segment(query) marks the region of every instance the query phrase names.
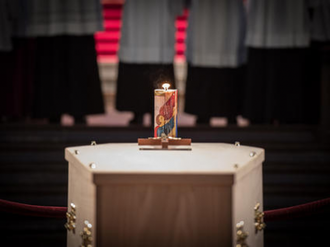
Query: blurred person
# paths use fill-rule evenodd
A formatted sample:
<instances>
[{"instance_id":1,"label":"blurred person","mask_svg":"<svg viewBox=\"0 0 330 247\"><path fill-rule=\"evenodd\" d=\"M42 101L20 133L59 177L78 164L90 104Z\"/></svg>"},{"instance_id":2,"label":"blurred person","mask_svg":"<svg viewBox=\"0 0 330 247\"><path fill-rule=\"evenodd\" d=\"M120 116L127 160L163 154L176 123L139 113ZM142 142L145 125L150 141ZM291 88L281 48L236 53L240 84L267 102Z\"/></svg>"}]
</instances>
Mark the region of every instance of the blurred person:
<instances>
[{"instance_id":1,"label":"blurred person","mask_svg":"<svg viewBox=\"0 0 330 247\"><path fill-rule=\"evenodd\" d=\"M286 1L284 0L250 0L248 3L248 21L246 45L248 46L247 83L245 89L244 116L249 119L252 124L260 124L281 123L285 124L298 123L302 123L303 113L303 84L304 78L308 69L307 63L308 59L307 54L310 41L310 24L307 1L295 0Z\"/></svg>"},{"instance_id":2,"label":"blurred person","mask_svg":"<svg viewBox=\"0 0 330 247\"><path fill-rule=\"evenodd\" d=\"M92 114L104 113L103 97L101 90L101 84L97 65L95 48L94 33L103 29L102 7L100 0L72 0L68 1L36 0L28 0L26 5L27 17L26 35L36 37L36 67L35 90L34 117L39 118L47 118L52 123L60 123L61 115L65 113L72 115L75 119L75 123L86 123L85 115Z\"/></svg>"},{"instance_id":3,"label":"blurred person","mask_svg":"<svg viewBox=\"0 0 330 247\"><path fill-rule=\"evenodd\" d=\"M187 40L187 50L186 54L188 63L188 73L186 87L185 112L197 115L197 124L209 124L210 118L216 116L227 117L229 123L236 123L236 116L240 113L242 101L242 90L244 75L244 67L243 65L246 61L246 54L244 44L246 19L244 5L242 0L192 0L190 4L189 13Z\"/></svg>"},{"instance_id":4,"label":"blurred person","mask_svg":"<svg viewBox=\"0 0 330 247\"><path fill-rule=\"evenodd\" d=\"M35 64L35 39L29 37L21 36L21 30L24 26L24 9L18 0L0 0L0 68L1 66L0 74L1 78L0 89L0 122L19 122L27 120L32 114L33 91L34 77L35 72L34 68Z\"/></svg>"},{"instance_id":5,"label":"blurred person","mask_svg":"<svg viewBox=\"0 0 330 247\"><path fill-rule=\"evenodd\" d=\"M120 111L130 111L134 113L134 117L129 124L143 124L143 114L153 112L153 89L161 87L162 83L167 82L171 83L171 88L175 88L175 83L173 65L174 56L175 52L174 48L175 40L175 24L176 16L183 11L183 1L177 0L126 0L123 7L123 11L119 57L119 67L117 83L116 102L116 108Z\"/></svg>"},{"instance_id":6,"label":"blurred person","mask_svg":"<svg viewBox=\"0 0 330 247\"><path fill-rule=\"evenodd\" d=\"M321 109L324 115L328 115L327 109L328 107L326 101L330 102L329 95L327 91L328 86L326 84L328 83L325 79L322 83L322 70L325 70L325 64L329 64L330 59L329 55L330 39L330 0L310 0L308 5L309 9L310 25L310 48L308 49L306 70L307 74L304 78L303 83L303 116L302 123L309 124L319 124L321 121ZM322 116L322 118L327 118L326 116ZM328 72L324 71L324 75Z\"/></svg>"},{"instance_id":7,"label":"blurred person","mask_svg":"<svg viewBox=\"0 0 330 247\"><path fill-rule=\"evenodd\" d=\"M0 115L6 117L24 117L45 118L54 123L60 123L62 114L67 113L74 117L76 123L85 123L86 114L104 113L104 108L100 82L96 60L96 55L94 37L95 32L103 29L102 7L99 0L72 0L68 1L34 0L20 1L16 0L1 2L1 12L5 12L0 18L1 35L0 42L0 50L5 49L9 52L0 54L0 63L3 69L3 78L5 82L1 85L6 96L1 98L6 104Z\"/></svg>"}]
</instances>

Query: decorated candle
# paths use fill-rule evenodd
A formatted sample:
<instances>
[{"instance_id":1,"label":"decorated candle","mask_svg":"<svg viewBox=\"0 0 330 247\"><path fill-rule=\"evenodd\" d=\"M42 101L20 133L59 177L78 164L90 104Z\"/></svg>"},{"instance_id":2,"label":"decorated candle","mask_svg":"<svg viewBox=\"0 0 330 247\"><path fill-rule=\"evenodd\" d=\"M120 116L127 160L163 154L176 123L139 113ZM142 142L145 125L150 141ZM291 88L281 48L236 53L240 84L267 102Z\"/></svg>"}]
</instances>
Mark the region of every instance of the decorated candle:
<instances>
[{"instance_id":1,"label":"decorated candle","mask_svg":"<svg viewBox=\"0 0 330 247\"><path fill-rule=\"evenodd\" d=\"M165 83L162 85L163 89L156 89L154 92L154 137L160 137L164 133L169 137L177 137L177 89L169 89L170 85L171 84Z\"/></svg>"}]
</instances>

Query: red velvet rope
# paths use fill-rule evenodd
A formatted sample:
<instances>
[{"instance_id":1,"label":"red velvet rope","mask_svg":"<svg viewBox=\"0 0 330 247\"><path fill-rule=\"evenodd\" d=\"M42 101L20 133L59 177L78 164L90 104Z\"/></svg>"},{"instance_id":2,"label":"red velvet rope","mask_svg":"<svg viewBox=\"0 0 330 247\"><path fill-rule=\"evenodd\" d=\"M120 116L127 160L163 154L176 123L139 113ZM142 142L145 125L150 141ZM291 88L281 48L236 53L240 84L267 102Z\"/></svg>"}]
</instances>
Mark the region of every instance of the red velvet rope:
<instances>
[{"instance_id":1,"label":"red velvet rope","mask_svg":"<svg viewBox=\"0 0 330 247\"><path fill-rule=\"evenodd\" d=\"M264 221L267 222L280 220L284 220L296 218L305 217L314 214L320 213L324 210L326 209L330 209L330 198L325 198L327 199L324 199L308 203L290 207L273 210L270 210L264 211Z\"/></svg>"},{"instance_id":2,"label":"red velvet rope","mask_svg":"<svg viewBox=\"0 0 330 247\"><path fill-rule=\"evenodd\" d=\"M278 209L274 210L270 210L264 211L264 221L267 222L279 220L283 220L303 217L322 212L321 210L330 209L330 197L325 199L316 201L296 206ZM0 211L16 214L31 216L45 217L52 218L66 218L67 207L40 206L24 204L20 203L12 202L0 199Z\"/></svg>"},{"instance_id":3,"label":"red velvet rope","mask_svg":"<svg viewBox=\"0 0 330 247\"><path fill-rule=\"evenodd\" d=\"M31 205L13 202L0 199L0 211L4 211L4 212L22 215L53 218L64 218L66 217L67 207L40 206L32 205Z\"/></svg>"}]
</instances>

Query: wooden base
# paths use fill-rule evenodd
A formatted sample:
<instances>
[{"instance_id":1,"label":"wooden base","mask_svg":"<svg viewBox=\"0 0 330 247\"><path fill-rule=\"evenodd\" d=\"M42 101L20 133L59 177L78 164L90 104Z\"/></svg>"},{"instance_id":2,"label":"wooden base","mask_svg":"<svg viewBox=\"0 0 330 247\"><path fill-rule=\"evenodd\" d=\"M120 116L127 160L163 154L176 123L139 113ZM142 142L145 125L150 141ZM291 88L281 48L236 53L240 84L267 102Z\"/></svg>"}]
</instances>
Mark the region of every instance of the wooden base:
<instances>
[{"instance_id":1,"label":"wooden base","mask_svg":"<svg viewBox=\"0 0 330 247\"><path fill-rule=\"evenodd\" d=\"M160 150L158 149L167 150L182 150L179 148L171 148L168 146L190 146L191 144L191 139L171 138L147 138L149 139L142 138L138 138L138 145L141 146L161 146L161 149L160 147L148 148L148 150ZM184 148L186 149L181 149L184 150L191 150L191 148ZM140 148L140 150L146 150L146 148Z\"/></svg>"}]
</instances>

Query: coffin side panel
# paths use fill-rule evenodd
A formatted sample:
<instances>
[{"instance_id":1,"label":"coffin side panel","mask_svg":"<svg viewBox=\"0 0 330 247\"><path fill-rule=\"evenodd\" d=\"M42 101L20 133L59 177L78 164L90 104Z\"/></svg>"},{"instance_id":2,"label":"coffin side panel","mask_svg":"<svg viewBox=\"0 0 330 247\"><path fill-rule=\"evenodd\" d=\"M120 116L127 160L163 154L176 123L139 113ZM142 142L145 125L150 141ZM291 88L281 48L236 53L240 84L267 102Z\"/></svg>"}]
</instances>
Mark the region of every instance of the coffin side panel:
<instances>
[{"instance_id":1,"label":"coffin side panel","mask_svg":"<svg viewBox=\"0 0 330 247\"><path fill-rule=\"evenodd\" d=\"M263 231L255 233L254 218L254 208L257 203L260 203L260 210L263 211L263 194L262 185L263 187L262 178L262 164L260 164L252 170L238 181L236 181L233 187L233 246L236 246L236 229L235 227L238 222L244 221L244 230L248 232L249 235L247 239L248 246L263 247Z\"/></svg>"},{"instance_id":2,"label":"coffin side panel","mask_svg":"<svg viewBox=\"0 0 330 247\"><path fill-rule=\"evenodd\" d=\"M93 242L96 242L96 234L94 234L96 231L95 211L96 201L96 190L95 186L92 182L91 175L87 170L81 167L81 165L75 162L69 162L69 174L68 197L68 210L70 210L70 203L74 203L76 206L76 228L74 234L72 231L68 231L67 238L67 246L81 246L82 242L82 239L80 235L83 230L84 225L84 221L87 220L92 224Z\"/></svg>"},{"instance_id":3,"label":"coffin side panel","mask_svg":"<svg viewBox=\"0 0 330 247\"><path fill-rule=\"evenodd\" d=\"M170 184L166 185L162 184L155 185L149 184L139 184L135 185L129 184L120 184L122 185L98 186L97 196L98 204L97 206L98 238L97 246L135 246L182 247L187 246L191 247L206 246L210 247L217 246L230 246L232 241L231 236L231 203L232 199L230 186L202 185L180 185Z\"/></svg>"}]
</instances>

